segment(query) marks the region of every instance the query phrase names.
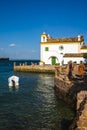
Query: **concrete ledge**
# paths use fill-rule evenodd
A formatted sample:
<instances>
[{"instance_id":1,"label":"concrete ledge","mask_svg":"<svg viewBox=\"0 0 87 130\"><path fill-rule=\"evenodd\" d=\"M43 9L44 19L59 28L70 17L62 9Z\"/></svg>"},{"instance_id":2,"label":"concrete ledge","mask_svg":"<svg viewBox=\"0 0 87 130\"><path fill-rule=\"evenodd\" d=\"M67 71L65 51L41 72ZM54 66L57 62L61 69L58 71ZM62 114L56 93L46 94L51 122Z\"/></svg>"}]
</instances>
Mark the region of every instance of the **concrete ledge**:
<instances>
[{"instance_id":1,"label":"concrete ledge","mask_svg":"<svg viewBox=\"0 0 87 130\"><path fill-rule=\"evenodd\" d=\"M17 72L26 72L39 73L55 73L55 67L53 66L47 66L33 65L27 65L25 66L14 66L14 71Z\"/></svg>"}]
</instances>

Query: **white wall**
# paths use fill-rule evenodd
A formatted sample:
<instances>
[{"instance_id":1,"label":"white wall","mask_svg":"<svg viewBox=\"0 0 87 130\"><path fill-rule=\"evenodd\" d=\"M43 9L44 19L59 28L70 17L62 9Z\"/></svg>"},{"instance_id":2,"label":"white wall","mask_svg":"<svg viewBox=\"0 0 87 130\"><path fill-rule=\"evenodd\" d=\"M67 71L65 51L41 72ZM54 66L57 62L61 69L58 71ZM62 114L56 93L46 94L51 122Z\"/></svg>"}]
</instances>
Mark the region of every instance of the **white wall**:
<instances>
[{"instance_id":1,"label":"white wall","mask_svg":"<svg viewBox=\"0 0 87 130\"><path fill-rule=\"evenodd\" d=\"M51 57L54 56L57 58L56 61L56 63L60 63L61 65L62 61L63 60L64 60L64 64L67 64L71 59L74 63L74 61L77 61L78 65L82 59L83 62L86 60L80 57L76 58L72 57L74 58L69 57L71 58L63 58L63 55L66 53L87 53L87 50L83 49L84 50L79 51L79 45L74 43L72 44L68 43L70 44L55 44L56 43L52 44L53 43L49 44L45 43L47 44L41 44L41 50L40 48L41 52L40 51L41 55L40 53L41 58L40 56L41 61L44 61L46 65L47 64L51 64ZM63 45L64 49L62 50L59 49L59 46L62 45ZM45 47L48 47L49 49L49 51L45 51ZM87 63L87 58L86 61Z\"/></svg>"},{"instance_id":2,"label":"white wall","mask_svg":"<svg viewBox=\"0 0 87 130\"><path fill-rule=\"evenodd\" d=\"M85 62L85 59L80 57L77 58L73 57L67 57L69 58L64 58L64 64L66 64L70 61L75 62L76 61L78 65L80 62L81 61Z\"/></svg>"},{"instance_id":3,"label":"white wall","mask_svg":"<svg viewBox=\"0 0 87 130\"><path fill-rule=\"evenodd\" d=\"M63 55L66 53L78 53L78 47L79 49L78 44L73 43L73 44L68 43L70 44L54 44L56 43L52 44L53 43L49 44L45 43L47 44L41 44L41 61L43 61L47 64L51 64L51 59L49 58L53 56L57 57L58 60L55 62L59 62L61 65L61 63L63 59ZM59 49L59 45L60 47L61 45L65 48L62 50ZM45 51L45 47L48 47L49 49L49 51Z\"/></svg>"}]
</instances>

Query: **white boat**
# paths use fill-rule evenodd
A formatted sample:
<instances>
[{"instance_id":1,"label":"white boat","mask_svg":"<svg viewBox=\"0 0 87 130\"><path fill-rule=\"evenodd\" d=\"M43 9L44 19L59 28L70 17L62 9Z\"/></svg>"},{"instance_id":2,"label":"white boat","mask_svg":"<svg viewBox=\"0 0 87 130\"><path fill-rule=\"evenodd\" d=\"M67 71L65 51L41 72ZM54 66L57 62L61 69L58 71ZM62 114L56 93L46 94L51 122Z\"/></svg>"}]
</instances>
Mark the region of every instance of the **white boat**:
<instances>
[{"instance_id":1,"label":"white boat","mask_svg":"<svg viewBox=\"0 0 87 130\"><path fill-rule=\"evenodd\" d=\"M14 75L8 78L8 86L10 87L15 86L13 87L18 86L19 86L19 77L18 77Z\"/></svg>"}]
</instances>

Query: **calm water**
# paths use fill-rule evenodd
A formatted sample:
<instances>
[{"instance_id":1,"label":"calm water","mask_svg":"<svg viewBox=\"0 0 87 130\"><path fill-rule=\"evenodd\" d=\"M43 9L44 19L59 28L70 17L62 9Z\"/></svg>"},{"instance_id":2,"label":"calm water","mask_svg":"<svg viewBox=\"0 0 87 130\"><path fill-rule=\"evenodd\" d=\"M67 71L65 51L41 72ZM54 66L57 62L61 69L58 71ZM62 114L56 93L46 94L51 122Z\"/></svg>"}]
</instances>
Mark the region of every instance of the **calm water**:
<instances>
[{"instance_id":1,"label":"calm water","mask_svg":"<svg viewBox=\"0 0 87 130\"><path fill-rule=\"evenodd\" d=\"M0 130L64 130L61 125L63 121L70 120L72 119L74 115L72 110L63 102L59 100L58 99L55 95L54 88L54 75L45 74L41 74L21 73L14 73L13 70L13 61L8 61L10 62L0 62ZM9 88L8 85L8 78L13 75L13 74L19 77L20 81L20 83L19 87L15 88ZM16 63L20 62L20 63L24 61L19 61ZM66 125L65 123L65 127L66 129ZM29 63L31 62L30 60Z\"/></svg>"}]
</instances>

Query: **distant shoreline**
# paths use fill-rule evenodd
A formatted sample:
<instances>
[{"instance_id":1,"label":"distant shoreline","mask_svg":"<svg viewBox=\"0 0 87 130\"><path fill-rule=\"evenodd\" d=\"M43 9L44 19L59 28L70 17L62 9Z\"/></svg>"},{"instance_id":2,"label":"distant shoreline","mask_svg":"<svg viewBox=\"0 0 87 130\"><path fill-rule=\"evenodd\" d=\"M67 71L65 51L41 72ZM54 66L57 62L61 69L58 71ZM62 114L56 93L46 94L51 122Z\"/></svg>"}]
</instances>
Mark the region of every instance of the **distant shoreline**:
<instances>
[{"instance_id":1,"label":"distant shoreline","mask_svg":"<svg viewBox=\"0 0 87 130\"><path fill-rule=\"evenodd\" d=\"M9 58L0 58L0 61L9 61Z\"/></svg>"}]
</instances>

